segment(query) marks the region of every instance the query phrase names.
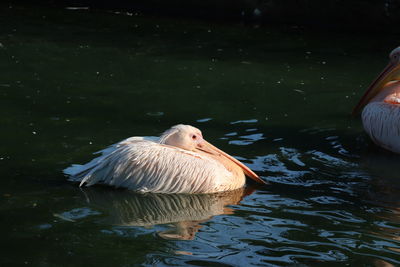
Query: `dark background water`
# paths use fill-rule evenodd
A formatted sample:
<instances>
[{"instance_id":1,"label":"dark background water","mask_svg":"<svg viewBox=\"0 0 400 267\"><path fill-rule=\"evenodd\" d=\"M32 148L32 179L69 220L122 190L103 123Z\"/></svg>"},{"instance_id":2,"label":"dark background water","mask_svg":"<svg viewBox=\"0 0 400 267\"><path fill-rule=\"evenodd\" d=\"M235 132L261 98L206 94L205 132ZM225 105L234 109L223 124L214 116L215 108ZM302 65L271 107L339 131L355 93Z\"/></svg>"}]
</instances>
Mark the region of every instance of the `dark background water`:
<instances>
[{"instance_id":1,"label":"dark background water","mask_svg":"<svg viewBox=\"0 0 400 267\"><path fill-rule=\"evenodd\" d=\"M313 30L288 24L277 26L196 20L180 17L157 17L123 11L79 10L2 5L0 20L0 126L0 153L1 265L67 266L88 265L109 266L162 265L202 265L224 264L230 266L259 265L316 265L391 266L400 262L398 157L375 147L364 133L359 119L350 117L351 110L368 84L386 63L388 52L399 44L395 33L330 31ZM220 195L202 196L137 195L125 191L99 187L81 189L65 180L61 170L73 163L82 163L92 158L92 153L129 136L157 135L176 123L191 124L201 129L206 139L249 165L270 185Z\"/></svg>"},{"instance_id":2,"label":"dark background water","mask_svg":"<svg viewBox=\"0 0 400 267\"><path fill-rule=\"evenodd\" d=\"M307 25L308 27L329 29L374 31L378 32L387 31L399 32L397 25L400 21L400 0L295 0L237 0L233 1L227 0L170 0L166 1L158 0L35 0L6 0L9 6L21 4L28 5L78 8L85 9L124 10L133 13L155 14L165 16L176 16L190 18L197 18L221 21L240 21L246 23Z\"/></svg>"}]
</instances>

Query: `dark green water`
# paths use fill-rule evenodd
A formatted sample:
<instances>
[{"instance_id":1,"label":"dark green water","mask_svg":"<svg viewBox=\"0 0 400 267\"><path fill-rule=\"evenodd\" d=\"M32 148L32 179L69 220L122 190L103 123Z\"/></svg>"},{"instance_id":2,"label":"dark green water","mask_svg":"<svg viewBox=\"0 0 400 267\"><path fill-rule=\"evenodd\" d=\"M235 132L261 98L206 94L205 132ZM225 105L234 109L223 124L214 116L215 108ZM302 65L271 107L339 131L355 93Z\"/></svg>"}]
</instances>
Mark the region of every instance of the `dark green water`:
<instances>
[{"instance_id":1,"label":"dark green water","mask_svg":"<svg viewBox=\"0 0 400 267\"><path fill-rule=\"evenodd\" d=\"M294 27L264 27L139 16L124 13L20 8L2 6L0 20L0 172L1 248L0 266L95 266L175 265L211 266L218 264L226 266L322 265L387 266L400 264L400 183L398 175L399 157L375 148L364 133L359 120L348 115L365 88L386 63L388 51L397 46L397 36L353 33L312 32ZM61 170L73 163L82 163L92 158L92 153L129 136L157 135L176 123L191 124L201 129L207 140L247 163L271 185L218 195L188 196L140 195L104 187L80 188L66 181Z\"/></svg>"}]
</instances>

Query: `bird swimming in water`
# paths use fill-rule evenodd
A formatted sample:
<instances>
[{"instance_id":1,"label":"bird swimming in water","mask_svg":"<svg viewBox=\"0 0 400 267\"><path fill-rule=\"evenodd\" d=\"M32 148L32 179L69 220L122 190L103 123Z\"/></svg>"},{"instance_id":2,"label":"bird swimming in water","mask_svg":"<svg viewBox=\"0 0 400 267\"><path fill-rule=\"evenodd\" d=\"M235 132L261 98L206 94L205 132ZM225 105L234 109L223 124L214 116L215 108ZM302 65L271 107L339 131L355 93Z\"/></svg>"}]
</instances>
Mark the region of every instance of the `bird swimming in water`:
<instances>
[{"instance_id":1,"label":"bird swimming in water","mask_svg":"<svg viewBox=\"0 0 400 267\"><path fill-rule=\"evenodd\" d=\"M192 126L179 124L172 127L166 131L159 137L131 137L100 151L100 156L83 165L73 165L63 171L68 175L70 181L80 182L80 186L84 185L89 186L96 184L104 184L116 187L121 187L140 192L169 193L212 193L237 189L243 187L245 183L245 174L260 184L266 184L261 178L242 163L204 140L200 130Z\"/></svg>"},{"instance_id":2,"label":"bird swimming in water","mask_svg":"<svg viewBox=\"0 0 400 267\"><path fill-rule=\"evenodd\" d=\"M396 153L400 153L400 46L391 52L389 56L389 64L373 82L364 94L352 113L356 114L362 110L362 114L361 114L363 125L365 130L372 140L375 143L379 146Z\"/></svg>"}]
</instances>

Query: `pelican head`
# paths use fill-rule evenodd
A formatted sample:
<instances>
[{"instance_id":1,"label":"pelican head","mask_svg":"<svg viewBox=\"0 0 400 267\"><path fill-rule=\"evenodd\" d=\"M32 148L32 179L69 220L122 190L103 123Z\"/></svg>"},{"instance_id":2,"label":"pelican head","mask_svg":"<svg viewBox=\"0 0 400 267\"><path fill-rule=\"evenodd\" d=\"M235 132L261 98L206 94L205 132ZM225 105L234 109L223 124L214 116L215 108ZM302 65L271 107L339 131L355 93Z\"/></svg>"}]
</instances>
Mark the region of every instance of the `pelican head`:
<instances>
[{"instance_id":1,"label":"pelican head","mask_svg":"<svg viewBox=\"0 0 400 267\"><path fill-rule=\"evenodd\" d=\"M359 113L364 107L366 105L372 100L389 84L400 80L400 47L395 48L389 55L389 63L386 67L381 73L372 83L364 94L361 99L353 110L353 115Z\"/></svg>"},{"instance_id":2,"label":"pelican head","mask_svg":"<svg viewBox=\"0 0 400 267\"><path fill-rule=\"evenodd\" d=\"M202 134L200 130L192 126L188 125L179 124L172 127L166 131L160 136L159 143L162 144L180 148L186 150L205 155L208 155L215 159L219 161L223 161L223 158L228 160L232 163L238 165L242 169L245 174L254 180L259 183L266 184L261 178L242 163L226 153L204 140Z\"/></svg>"},{"instance_id":3,"label":"pelican head","mask_svg":"<svg viewBox=\"0 0 400 267\"><path fill-rule=\"evenodd\" d=\"M188 125L179 124L172 127L163 133L160 138L159 143L164 144L195 152L196 150L201 144L204 140L202 134L200 130L192 126Z\"/></svg>"}]
</instances>

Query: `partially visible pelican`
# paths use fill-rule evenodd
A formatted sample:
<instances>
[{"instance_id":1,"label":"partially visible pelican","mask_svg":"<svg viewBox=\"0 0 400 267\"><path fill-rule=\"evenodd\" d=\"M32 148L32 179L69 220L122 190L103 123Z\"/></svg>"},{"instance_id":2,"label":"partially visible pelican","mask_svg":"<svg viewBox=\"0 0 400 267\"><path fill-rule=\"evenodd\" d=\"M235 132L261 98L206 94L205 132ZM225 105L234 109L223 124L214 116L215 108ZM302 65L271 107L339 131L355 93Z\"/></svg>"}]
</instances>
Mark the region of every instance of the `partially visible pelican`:
<instances>
[{"instance_id":1,"label":"partially visible pelican","mask_svg":"<svg viewBox=\"0 0 400 267\"><path fill-rule=\"evenodd\" d=\"M400 63L400 46L391 52L389 56L390 60L388 65L376 79L372 83L363 96L353 111L353 114L356 114L362 110L362 122L367 133L377 145L396 153L400 153Z\"/></svg>"},{"instance_id":2,"label":"partially visible pelican","mask_svg":"<svg viewBox=\"0 0 400 267\"><path fill-rule=\"evenodd\" d=\"M176 193L212 193L237 189L243 187L245 183L245 174L259 183L266 184L261 178L242 163L204 140L200 130L192 126L180 124L172 127L163 133L159 138L151 137L131 137L101 151L102 155L83 165L73 165L63 171L70 176L70 181L77 181L88 186L99 183L118 187L122 187L141 192Z\"/></svg>"}]
</instances>

